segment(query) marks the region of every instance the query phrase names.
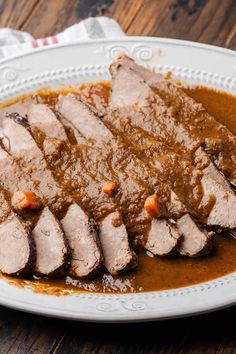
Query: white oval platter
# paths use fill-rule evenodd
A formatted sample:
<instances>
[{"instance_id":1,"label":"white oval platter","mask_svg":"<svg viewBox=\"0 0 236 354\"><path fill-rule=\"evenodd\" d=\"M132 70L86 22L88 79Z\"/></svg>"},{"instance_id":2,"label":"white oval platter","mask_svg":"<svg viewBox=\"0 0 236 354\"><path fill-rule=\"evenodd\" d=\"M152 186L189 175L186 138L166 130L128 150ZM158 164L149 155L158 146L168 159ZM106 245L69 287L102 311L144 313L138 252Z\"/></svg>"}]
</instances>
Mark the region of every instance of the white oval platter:
<instances>
[{"instance_id":1,"label":"white oval platter","mask_svg":"<svg viewBox=\"0 0 236 354\"><path fill-rule=\"evenodd\" d=\"M174 76L190 83L198 83L236 94L236 52L216 47L189 42L162 38L130 37L125 37L120 39L87 41L36 49L32 52L16 56L0 62L0 102L13 98L19 95L37 90L43 87L55 89L87 82L109 79L108 68L111 61L119 52L125 52L131 56L138 62L146 66L163 72L172 71ZM28 288L21 288L8 284L5 280L0 280L0 304L6 306L20 310L38 314L68 319L101 322L122 322L155 320L166 319L203 313L236 304L236 271L226 276L204 283L193 286L164 291L126 294L107 294L85 293L62 296L54 296L35 293Z\"/></svg>"}]
</instances>

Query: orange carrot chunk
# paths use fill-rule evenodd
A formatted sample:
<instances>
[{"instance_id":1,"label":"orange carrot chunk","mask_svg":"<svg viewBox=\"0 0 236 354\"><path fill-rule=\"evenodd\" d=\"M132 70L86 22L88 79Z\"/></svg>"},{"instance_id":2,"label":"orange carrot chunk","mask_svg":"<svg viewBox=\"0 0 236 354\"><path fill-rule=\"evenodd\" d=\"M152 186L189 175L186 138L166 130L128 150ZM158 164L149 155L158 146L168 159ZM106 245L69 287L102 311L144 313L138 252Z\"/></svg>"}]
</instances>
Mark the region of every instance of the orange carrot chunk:
<instances>
[{"instance_id":1,"label":"orange carrot chunk","mask_svg":"<svg viewBox=\"0 0 236 354\"><path fill-rule=\"evenodd\" d=\"M144 205L144 208L151 217L159 217L160 215L160 209L158 201L158 198L156 194L155 194L146 198Z\"/></svg>"},{"instance_id":2,"label":"orange carrot chunk","mask_svg":"<svg viewBox=\"0 0 236 354\"><path fill-rule=\"evenodd\" d=\"M33 192L27 191L15 191L12 197L12 205L14 209L19 211L25 209L31 209L35 210L40 209L42 205L40 200Z\"/></svg>"},{"instance_id":3,"label":"orange carrot chunk","mask_svg":"<svg viewBox=\"0 0 236 354\"><path fill-rule=\"evenodd\" d=\"M110 182L106 184L102 187L102 192L106 193L107 195L112 196L117 189L118 187L116 183L114 182Z\"/></svg>"}]
</instances>

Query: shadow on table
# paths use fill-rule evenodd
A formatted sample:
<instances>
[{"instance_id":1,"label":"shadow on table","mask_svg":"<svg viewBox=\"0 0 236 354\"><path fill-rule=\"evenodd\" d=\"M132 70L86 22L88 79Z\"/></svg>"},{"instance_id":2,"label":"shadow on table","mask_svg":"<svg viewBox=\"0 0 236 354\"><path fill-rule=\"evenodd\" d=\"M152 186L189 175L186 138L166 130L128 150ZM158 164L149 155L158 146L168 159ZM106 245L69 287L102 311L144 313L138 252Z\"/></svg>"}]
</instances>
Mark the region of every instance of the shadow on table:
<instances>
[{"instance_id":1,"label":"shadow on table","mask_svg":"<svg viewBox=\"0 0 236 354\"><path fill-rule=\"evenodd\" d=\"M16 353L28 353L27 345L32 349L39 341L41 350L36 353L119 353L189 353L232 353L236 352L236 333L235 329L236 307L233 307L217 312L199 316L166 321L140 323L118 324L97 324L67 321L36 316L12 310L1 308L0 315L0 348L7 348L7 341L17 335L22 338L18 340L18 349L21 345L23 350Z\"/></svg>"}]
</instances>

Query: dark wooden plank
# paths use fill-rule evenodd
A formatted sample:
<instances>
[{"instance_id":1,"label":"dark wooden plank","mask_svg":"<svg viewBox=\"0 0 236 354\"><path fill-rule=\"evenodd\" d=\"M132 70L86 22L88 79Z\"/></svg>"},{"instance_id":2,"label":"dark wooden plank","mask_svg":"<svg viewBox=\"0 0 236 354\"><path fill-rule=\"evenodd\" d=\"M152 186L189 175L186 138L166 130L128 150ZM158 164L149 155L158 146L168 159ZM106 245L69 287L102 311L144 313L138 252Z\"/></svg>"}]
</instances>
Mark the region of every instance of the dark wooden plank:
<instances>
[{"instance_id":1,"label":"dark wooden plank","mask_svg":"<svg viewBox=\"0 0 236 354\"><path fill-rule=\"evenodd\" d=\"M129 35L139 35L154 36L174 38L197 41L221 46L225 46L229 48L236 49L236 4L235 0L211 0L213 1L199 0L192 1L186 0L168 0L158 1L148 0L144 1L138 0L132 3L132 5L126 7L127 0L116 1L110 12L113 16L121 25L125 29Z\"/></svg>"},{"instance_id":2,"label":"dark wooden plank","mask_svg":"<svg viewBox=\"0 0 236 354\"><path fill-rule=\"evenodd\" d=\"M28 1L24 0L0 0L0 7L1 11L0 26L12 26L30 32L36 37L41 37L53 34L89 16L105 15L110 16L117 20L125 31L130 35L140 35L169 37L196 41L223 46L234 49L236 49L236 4L235 0L214 0L210 1L202 0L140 0L133 1L121 0L73 0L45 1L41 0L37 1L33 0ZM23 5L24 11L20 11Z\"/></svg>"},{"instance_id":3,"label":"dark wooden plank","mask_svg":"<svg viewBox=\"0 0 236 354\"><path fill-rule=\"evenodd\" d=\"M105 324L71 323L70 329L65 337L56 351L57 354L70 353L70 354L83 353L101 353L105 354L136 353L148 353L169 354L180 353L184 354L189 353L196 354L221 353L228 354L236 352L235 330L233 325L235 317L235 312L236 308L229 309L210 314L189 318L167 321L163 321L150 323L116 324Z\"/></svg>"},{"instance_id":4,"label":"dark wooden plank","mask_svg":"<svg viewBox=\"0 0 236 354\"><path fill-rule=\"evenodd\" d=\"M83 0L79 1L75 0L44 1L40 0L37 4L34 9L29 15L27 19L21 29L27 31L31 32L35 37L42 37L54 34L61 31L65 28L89 16L103 15L109 7L113 2L112 0L101 0L97 1L91 0Z\"/></svg>"},{"instance_id":5,"label":"dark wooden plank","mask_svg":"<svg viewBox=\"0 0 236 354\"><path fill-rule=\"evenodd\" d=\"M65 321L60 321L53 319L46 318L16 311L1 307L0 310L0 353L3 354L7 353L14 354L28 354L32 353L37 354L48 354L52 352L63 337L65 330Z\"/></svg>"},{"instance_id":6,"label":"dark wooden plank","mask_svg":"<svg viewBox=\"0 0 236 354\"><path fill-rule=\"evenodd\" d=\"M1 0L0 3L0 27L8 27L16 29L21 29L24 25L25 22L30 15L30 14L34 12L37 6L38 2L37 0L29 0L11 1L13 0L7 1Z\"/></svg>"}]
</instances>

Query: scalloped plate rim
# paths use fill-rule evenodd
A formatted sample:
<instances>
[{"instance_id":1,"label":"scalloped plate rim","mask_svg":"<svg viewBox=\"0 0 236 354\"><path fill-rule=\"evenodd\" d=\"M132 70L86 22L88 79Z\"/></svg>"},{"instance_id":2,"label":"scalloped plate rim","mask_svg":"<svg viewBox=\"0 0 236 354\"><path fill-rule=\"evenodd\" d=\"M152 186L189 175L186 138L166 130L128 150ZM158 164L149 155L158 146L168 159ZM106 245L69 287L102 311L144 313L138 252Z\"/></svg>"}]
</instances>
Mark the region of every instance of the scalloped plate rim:
<instances>
[{"instance_id":1,"label":"scalloped plate rim","mask_svg":"<svg viewBox=\"0 0 236 354\"><path fill-rule=\"evenodd\" d=\"M137 43L142 41L147 42L153 42L165 44L167 43L171 45L171 44L189 47L194 47L198 49L207 49L211 51L213 50L217 52L225 53L236 57L236 51L218 46L209 44L192 41L176 39L169 38L163 37L139 36L123 36L125 37L113 38L94 39L86 40L77 40L67 43L59 44L59 43L49 46L34 48L33 53L37 53L45 51L52 50L59 48L66 48L72 46L76 46L80 44L86 44L90 45L91 44L98 43L105 44L111 42L127 42L131 40L137 42ZM5 63L15 59L24 57L32 54L32 50L21 54L13 55L7 58L0 60L0 65L5 64Z\"/></svg>"},{"instance_id":2,"label":"scalloped plate rim","mask_svg":"<svg viewBox=\"0 0 236 354\"><path fill-rule=\"evenodd\" d=\"M166 319L199 314L230 306L236 304L236 271L225 276L203 283L191 286L175 289L154 292L123 294L103 294L93 293L59 296L61 297L38 294L34 293L27 289L19 289L0 279L0 304L20 310L37 314L67 319L80 320L98 322L119 322L142 321ZM231 50L215 46L188 41L165 38L143 37L123 37L125 38L102 39L79 41L60 45L38 48L33 51L13 56L4 60L0 61L0 71L5 64L32 56L34 58L40 53L47 53L56 50L65 50L71 47L99 45L127 43L131 42L136 45L141 44L178 46L181 48L196 48L194 49L224 54L228 56L236 57L236 52ZM230 76L235 86L235 75ZM9 86L13 85L17 86L17 80L14 84L10 83ZM40 82L40 78L37 78L36 85ZM197 76L197 69L192 70ZM32 86L31 92L35 90L35 86ZM89 306L93 309L89 311ZM67 68L66 62L64 68ZM179 308L176 303L180 304ZM87 308L87 312L83 310Z\"/></svg>"}]
</instances>

